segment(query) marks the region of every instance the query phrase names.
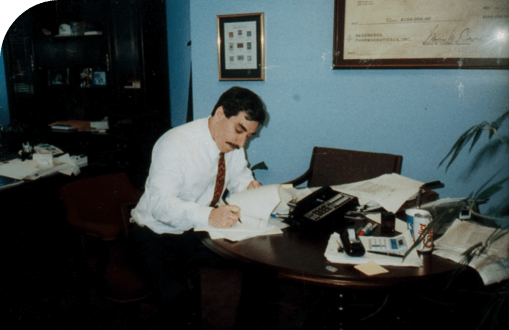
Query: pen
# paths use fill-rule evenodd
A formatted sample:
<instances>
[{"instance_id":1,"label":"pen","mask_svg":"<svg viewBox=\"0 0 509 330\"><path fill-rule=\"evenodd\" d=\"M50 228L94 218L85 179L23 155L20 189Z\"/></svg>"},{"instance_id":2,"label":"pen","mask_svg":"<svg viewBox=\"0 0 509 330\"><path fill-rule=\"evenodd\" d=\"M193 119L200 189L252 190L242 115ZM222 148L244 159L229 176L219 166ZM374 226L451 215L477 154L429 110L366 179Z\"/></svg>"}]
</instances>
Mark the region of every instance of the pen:
<instances>
[{"instance_id":1,"label":"pen","mask_svg":"<svg viewBox=\"0 0 509 330\"><path fill-rule=\"evenodd\" d=\"M400 255L386 252L380 251L367 251L370 253L383 255L387 256L403 258L403 255Z\"/></svg>"},{"instance_id":2,"label":"pen","mask_svg":"<svg viewBox=\"0 0 509 330\"><path fill-rule=\"evenodd\" d=\"M225 199L224 201L225 205L229 205L229 204ZM240 219L240 214L239 217L238 222L242 223L242 221Z\"/></svg>"},{"instance_id":3,"label":"pen","mask_svg":"<svg viewBox=\"0 0 509 330\"><path fill-rule=\"evenodd\" d=\"M366 236L370 234L378 225L376 222L374 225L365 230L365 231L364 235Z\"/></svg>"},{"instance_id":4,"label":"pen","mask_svg":"<svg viewBox=\"0 0 509 330\"><path fill-rule=\"evenodd\" d=\"M359 230L357 234L359 235L357 236L362 236L366 235L366 234L368 231L369 230L373 227L373 224L372 223L368 223L368 224Z\"/></svg>"}]
</instances>

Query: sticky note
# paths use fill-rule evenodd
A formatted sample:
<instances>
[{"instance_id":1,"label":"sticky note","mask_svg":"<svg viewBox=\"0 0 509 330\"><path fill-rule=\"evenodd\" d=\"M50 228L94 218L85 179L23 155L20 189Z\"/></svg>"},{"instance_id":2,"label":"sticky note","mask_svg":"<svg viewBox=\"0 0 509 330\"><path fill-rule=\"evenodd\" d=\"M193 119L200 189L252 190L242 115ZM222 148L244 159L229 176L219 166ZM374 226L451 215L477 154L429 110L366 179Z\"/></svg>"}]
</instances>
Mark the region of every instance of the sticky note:
<instances>
[{"instance_id":1,"label":"sticky note","mask_svg":"<svg viewBox=\"0 0 509 330\"><path fill-rule=\"evenodd\" d=\"M355 266L354 267L363 273L369 276L376 275L389 272L388 271L388 270L375 263L374 261L369 261L367 263Z\"/></svg>"}]
</instances>

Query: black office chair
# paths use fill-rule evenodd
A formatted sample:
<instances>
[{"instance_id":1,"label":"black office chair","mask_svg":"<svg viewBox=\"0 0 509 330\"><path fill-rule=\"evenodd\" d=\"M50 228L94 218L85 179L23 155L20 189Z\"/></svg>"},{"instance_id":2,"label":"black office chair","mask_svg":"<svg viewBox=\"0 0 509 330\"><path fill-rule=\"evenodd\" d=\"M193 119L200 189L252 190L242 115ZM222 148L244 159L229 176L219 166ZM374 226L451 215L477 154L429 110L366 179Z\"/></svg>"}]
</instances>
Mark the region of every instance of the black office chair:
<instances>
[{"instance_id":1,"label":"black office chair","mask_svg":"<svg viewBox=\"0 0 509 330\"><path fill-rule=\"evenodd\" d=\"M100 291L106 298L118 302L132 302L141 300L149 296L151 292L148 286L134 270L130 263L127 244L127 236L129 232L129 210L135 206L142 193L134 187L125 173L112 174L81 179L68 184L61 188L60 192L65 208L67 221L78 233L81 238L86 265L91 271Z\"/></svg>"},{"instance_id":2,"label":"black office chair","mask_svg":"<svg viewBox=\"0 0 509 330\"><path fill-rule=\"evenodd\" d=\"M400 174L402 165L403 157L399 155L349 150L320 147L314 147L309 168L304 174L297 178L288 182L296 186L306 182L308 187L317 187L343 184L371 179L384 174L395 173Z\"/></svg>"}]
</instances>

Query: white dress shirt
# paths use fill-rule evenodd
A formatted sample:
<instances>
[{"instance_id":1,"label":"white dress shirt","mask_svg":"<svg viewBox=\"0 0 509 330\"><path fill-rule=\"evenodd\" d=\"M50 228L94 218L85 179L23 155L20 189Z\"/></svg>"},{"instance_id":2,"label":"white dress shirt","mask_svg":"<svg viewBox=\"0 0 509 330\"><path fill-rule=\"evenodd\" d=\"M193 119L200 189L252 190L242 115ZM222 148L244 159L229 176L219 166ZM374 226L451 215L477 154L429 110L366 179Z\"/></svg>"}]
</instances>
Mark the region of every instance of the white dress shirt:
<instances>
[{"instance_id":1,"label":"white dress shirt","mask_svg":"<svg viewBox=\"0 0 509 330\"><path fill-rule=\"evenodd\" d=\"M212 138L208 125L208 118L203 118L167 131L156 143L152 153L152 161L144 192L138 204L131 214L134 221L141 226L146 226L156 233L180 234L192 228L207 224L212 207L208 207L212 200L216 181L220 151ZM229 152L225 154L226 171L225 186L232 194L246 189L253 179L252 171L248 169L244 149L240 148Z\"/></svg>"}]
</instances>

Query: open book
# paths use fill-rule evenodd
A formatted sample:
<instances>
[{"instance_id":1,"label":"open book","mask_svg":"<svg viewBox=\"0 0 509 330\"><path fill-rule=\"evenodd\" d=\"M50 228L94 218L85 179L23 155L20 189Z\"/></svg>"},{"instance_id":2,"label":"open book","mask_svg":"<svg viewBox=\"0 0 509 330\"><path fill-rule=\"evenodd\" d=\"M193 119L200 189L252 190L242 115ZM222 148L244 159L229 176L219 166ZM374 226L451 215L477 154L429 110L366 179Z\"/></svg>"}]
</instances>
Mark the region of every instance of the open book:
<instances>
[{"instance_id":1,"label":"open book","mask_svg":"<svg viewBox=\"0 0 509 330\"><path fill-rule=\"evenodd\" d=\"M281 202L279 191L281 185L276 184L259 187L259 188L246 190L230 196L226 199L228 204L240 207L241 221L236 223L232 228L217 228L209 225L202 227L195 228L195 231L207 231L212 239L224 238L232 241L236 241L262 235L269 235L282 233L281 228L277 222L270 222L271 214ZM220 202L219 204L225 204Z\"/></svg>"}]
</instances>

